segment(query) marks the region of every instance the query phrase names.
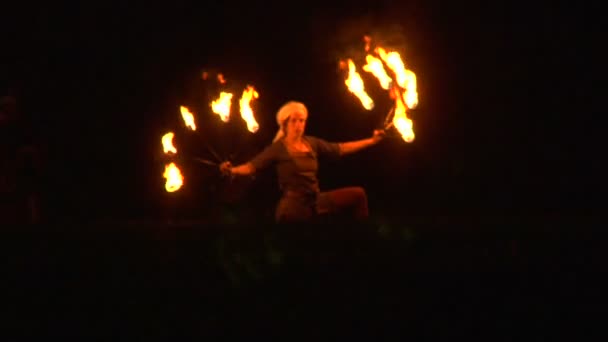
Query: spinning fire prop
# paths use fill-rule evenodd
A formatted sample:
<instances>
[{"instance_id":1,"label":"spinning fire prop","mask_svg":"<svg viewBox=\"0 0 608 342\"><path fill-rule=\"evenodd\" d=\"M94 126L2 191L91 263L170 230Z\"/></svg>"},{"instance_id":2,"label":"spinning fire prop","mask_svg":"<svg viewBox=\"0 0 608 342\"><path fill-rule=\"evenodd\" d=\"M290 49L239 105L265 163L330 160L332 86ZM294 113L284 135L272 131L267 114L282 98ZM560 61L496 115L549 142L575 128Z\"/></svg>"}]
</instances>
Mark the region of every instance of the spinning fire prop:
<instances>
[{"instance_id":1,"label":"spinning fire prop","mask_svg":"<svg viewBox=\"0 0 608 342\"><path fill-rule=\"evenodd\" d=\"M185 160L194 161L204 165L218 167L218 163L223 160L213 148L206 143L205 146L218 162L214 162L209 160L197 157L184 158L177 156L178 152L173 143L174 133L169 131L161 139L165 159L166 157L173 160L166 164L163 176L166 180L165 185L166 192L174 192L179 190L184 184L184 178L175 160L183 161ZM251 107L251 102L259 97L259 94L252 85L247 85L239 101L241 118L245 121L249 132L254 133L258 131L259 127ZM210 106L213 113L217 114L221 121L225 123L229 122L232 106L233 94L228 92L222 91L217 98L210 102ZM179 108L183 122L186 128L192 131L197 131L197 127L194 113L187 107L182 105ZM227 83L222 73L217 75L217 81L221 84ZM202 77L205 81L209 76L209 72L203 72Z\"/></svg>"},{"instance_id":2,"label":"spinning fire prop","mask_svg":"<svg viewBox=\"0 0 608 342\"><path fill-rule=\"evenodd\" d=\"M387 130L393 127L398 131L405 142L412 142L415 137L412 120L407 115L407 109L414 109L418 104L418 98L416 78L415 73L407 69L399 53L395 51L391 51L387 52L383 47L377 46L374 50L373 54L369 52L371 48L371 38L367 36L364 39L366 43L365 49L368 53L366 56L366 63L362 68L363 71L370 73L379 81L381 87L388 91L390 98L394 101L394 105L385 118L384 129ZM348 70L348 76L345 82L349 91L355 95L361 102L365 109L370 110L374 108L374 103L365 90L364 83L351 58L340 62L341 67ZM385 67L389 69L392 76L386 71Z\"/></svg>"}]
</instances>

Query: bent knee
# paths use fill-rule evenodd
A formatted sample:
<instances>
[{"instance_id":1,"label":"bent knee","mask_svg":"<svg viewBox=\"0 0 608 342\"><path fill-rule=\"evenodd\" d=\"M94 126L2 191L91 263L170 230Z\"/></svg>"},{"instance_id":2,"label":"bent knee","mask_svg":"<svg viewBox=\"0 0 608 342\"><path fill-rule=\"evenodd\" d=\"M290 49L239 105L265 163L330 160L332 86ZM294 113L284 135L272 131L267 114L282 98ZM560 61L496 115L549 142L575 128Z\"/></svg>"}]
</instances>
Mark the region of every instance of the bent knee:
<instances>
[{"instance_id":1,"label":"bent knee","mask_svg":"<svg viewBox=\"0 0 608 342\"><path fill-rule=\"evenodd\" d=\"M359 186L354 186L356 187L350 187L349 190L353 195L359 198L366 198L366 192L364 188Z\"/></svg>"}]
</instances>

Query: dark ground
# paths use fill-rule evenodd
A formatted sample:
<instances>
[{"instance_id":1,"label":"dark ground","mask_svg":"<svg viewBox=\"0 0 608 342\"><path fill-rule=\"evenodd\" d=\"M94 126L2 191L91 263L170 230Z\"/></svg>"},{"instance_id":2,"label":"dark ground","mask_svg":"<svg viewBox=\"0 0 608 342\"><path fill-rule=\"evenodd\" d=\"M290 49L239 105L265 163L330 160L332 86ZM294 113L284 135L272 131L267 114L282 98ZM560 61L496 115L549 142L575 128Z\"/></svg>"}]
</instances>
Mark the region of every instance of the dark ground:
<instances>
[{"instance_id":1,"label":"dark ground","mask_svg":"<svg viewBox=\"0 0 608 342\"><path fill-rule=\"evenodd\" d=\"M179 336L221 337L300 336L310 338L325 336L374 338L381 336L395 336L420 339L469 338L517 340L526 339L579 338L583 329L589 338L601 331L600 318L604 311L602 274L606 271L602 228L597 219L576 217L556 220L502 217L475 221L454 218L422 219L390 224L290 227L230 225L218 226L189 223L125 223L47 227L19 227L4 234L2 250L4 261L4 292L7 296L2 308L8 316L7 336L86 337L112 340L119 337Z\"/></svg>"}]
</instances>

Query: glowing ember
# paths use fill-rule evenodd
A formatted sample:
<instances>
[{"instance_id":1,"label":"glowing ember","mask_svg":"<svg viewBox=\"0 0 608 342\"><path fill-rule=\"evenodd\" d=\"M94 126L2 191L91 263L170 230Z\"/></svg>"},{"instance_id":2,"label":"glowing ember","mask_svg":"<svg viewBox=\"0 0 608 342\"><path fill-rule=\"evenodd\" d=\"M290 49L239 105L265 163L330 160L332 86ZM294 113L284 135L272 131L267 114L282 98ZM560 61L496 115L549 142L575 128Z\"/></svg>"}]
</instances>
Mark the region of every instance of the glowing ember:
<instances>
[{"instance_id":1,"label":"glowing ember","mask_svg":"<svg viewBox=\"0 0 608 342\"><path fill-rule=\"evenodd\" d=\"M209 76L208 72L204 71L202 73L202 78L203 80L207 80Z\"/></svg>"},{"instance_id":2,"label":"glowing ember","mask_svg":"<svg viewBox=\"0 0 608 342\"><path fill-rule=\"evenodd\" d=\"M383 89L388 90L390 86L391 80L390 76L386 72L382 63L380 59L371 55L367 55L366 58L367 64L363 66L363 70L371 73L379 80L380 84Z\"/></svg>"},{"instance_id":3,"label":"glowing ember","mask_svg":"<svg viewBox=\"0 0 608 342\"><path fill-rule=\"evenodd\" d=\"M182 187L184 178L179 169L174 163L170 163L165 166L165 170L163 176L166 180L165 188L167 192L174 192L178 190Z\"/></svg>"},{"instance_id":4,"label":"glowing ember","mask_svg":"<svg viewBox=\"0 0 608 342\"><path fill-rule=\"evenodd\" d=\"M260 128L254 117L253 112L250 106L250 102L255 98L258 98L259 96L256 90L252 86L248 86L243 92L243 94L239 102L240 106L240 112L243 119L247 124L247 128L251 133L255 133Z\"/></svg>"},{"instance_id":5,"label":"glowing ember","mask_svg":"<svg viewBox=\"0 0 608 342\"><path fill-rule=\"evenodd\" d=\"M371 38L368 36L364 36L365 47L365 51L368 52L370 50Z\"/></svg>"},{"instance_id":6,"label":"glowing ember","mask_svg":"<svg viewBox=\"0 0 608 342\"><path fill-rule=\"evenodd\" d=\"M361 77L357 71L354 62L350 59L348 59L348 78L344 81L350 91L356 96L358 97L362 104L365 109L369 110L373 109L374 105L373 101L365 91L363 81Z\"/></svg>"},{"instance_id":7,"label":"glowing ember","mask_svg":"<svg viewBox=\"0 0 608 342\"><path fill-rule=\"evenodd\" d=\"M231 102L233 94L225 92L221 92L219 98L211 102L211 107L213 112L219 115L223 122L227 122L229 121L231 106Z\"/></svg>"},{"instance_id":8,"label":"glowing ember","mask_svg":"<svg viewBox=\"0 0 608 342\"><path fill-rule=\"evenodd\" d=\"M180 106L180 110L181 114L186 126L190 128L190 129L194 131L196 130L196 126L194 121L194 117L187 107L183 106Z\"/></svg>"},{"instance_id":9,"label":"glowing ember","mask_svg":"<svg viewBox=\"0 0 608 342\"><path fill-rule=\"evenodd\" d=\"M225 84L226 82L224 78L223 74L219 73L217 76L217 79L220 84Z\"/></svg>"},{"instance_id":10,"label":"glowing ember","mask_svg":"<svg viewBox=\"0 0 608 342\"><path fill-rule=\"evenodd\" d=\"M174 133L172 132L168 132L162 137L161 141L163 146L163 150L165 154L176 154L177 152L176 148L174 147L173 142Z\"/></svg>"}]
</instances>

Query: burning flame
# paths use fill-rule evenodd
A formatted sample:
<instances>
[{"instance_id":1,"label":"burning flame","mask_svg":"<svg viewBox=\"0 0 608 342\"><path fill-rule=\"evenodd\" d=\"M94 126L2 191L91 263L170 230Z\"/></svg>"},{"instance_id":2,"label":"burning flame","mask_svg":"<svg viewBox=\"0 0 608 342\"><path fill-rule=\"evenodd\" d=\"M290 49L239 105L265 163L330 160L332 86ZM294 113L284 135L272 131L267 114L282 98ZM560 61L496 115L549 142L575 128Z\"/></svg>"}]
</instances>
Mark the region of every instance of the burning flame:
<instances>
[{"instance_id":1,"label":"burning flame","mask_svg":"<svg viewBox=\"0 0 608 342\"><path fill-rule=\"evenodd\" d=\"M411 70L405 70L405 90L404 92L405 102L409 109L415 109L418 104L418 97L416 80L416 76Z\"/></svg>"},{"instance_id":2,"label":"burning flame","mask_svg":"<svg viewBox=\"0 0 608 342\"><path fill-rule=\"evenodd\" d=\"M383 89L388 90L390 86L391 80L390 76L386 72L382 63L380 59L371 55L367 55L366 58L367 64L363 66L363 70L371 73L379 80L380 84Z\"/></svg>"},{"instance_id":3,"label":"burning flame","mask_svg":"<svg viewBox=\"0 0 608 342\"><path fill-rule=\"evenodd\" d=\"M181 114L186 126L190 128L190 129L194 131L196 130L196 126L194 121L194 117L187 107L183 106L180 106L180 110Z\"/></svg>"},{"instance_id":4,"label":"burning flame","mask_svg":"<svg viewBox=\"0 0 608 342\"><path fill-rule=\"evenodd\" d=\"M176 154L177 152L176 148L174 146L172 141L174 136L174 132L168 132L163 136L161 140L163 147L164 153L167 154Z\"/></svg>"},{"instance_id":5,"label":"burning flame","mask_svg":"<svg viewBox=\"0 0 608 342\"><path fill-rule=\"evenodd\" d=\"M388 129L393 125L406 142L412 142L415 138L412 120L407 117L407 109L414 109L418 104L418 98L416 78L415 73L407 69L399 53L395 51L391 51L387 52L384 48L377 46L374 51L378 58L371 54L366 55L366 60L367 64L363 66L363 70L373 74L378 80L382 88L389 91L390 98L395 101L394 110L394 115L391 123L385 128ZM349 76L346 83L350 91L359 97L365 108L370 109L373 107L373 102L365 92L363 82L360 76L356 72L354 63L349 58L348 62ZM364 36L365 48L366 53L370 51L371 39L369 36ZM384 67L386 65L392 72L394 78L387 73ZM340 61L340 67L346 68L345 62ZM390 120L389 116L386 120Z\"/></svg>"},{"instance_id":6,"label":"burning flame","mask_svg":"<svg viewBox=\"0 0 608 342\"><path fill-rule=\"evenodd\" d=\"M401 93L398 88L394 87L391 90L391 96L395 101L395 110L394 117L392 123L405 141L409 143L414 140L415 136L413 129L413 124L412 120L407 117L406 112L406 107L402 99Z\"/></svg>"},{"instance_id":7,"label":"burning flame","mask_svg":"<svg viewBox=\"0 0 608 342\"><path fill-rule=\"evenodd\" d=\"M163 176L166 179L165 188L167 192L174 192L178 190L182 187L184 178L180 170L174 163L170 163L165 166L165 170Z\"/></svg>"},{"instance_id":8,"label":"burning flame","mask_svg":"<svg viewBox=\"0 0 608 342\"><path fill-rule=\"evenodd\" d=\"M416 107L418 103L418 98L416 80L416 75L411 71L405 68L405 65L399 53L394 51L388 52L381 47L376 48L377 53L384 62L395 74L396 82L404 91L404 97L408 108L412 109Z\"/></svg>"},{"instance_id":9,"label":"burning flame","mask_svg":"<svg viewBox=\"0 0 608 342\"><path fill-rule=\"evenodd\" d=\"M404 89L405 83L404 75L405 71L405 66L398 52L392 51L387 53L383 47L377 47L375 51L380 57L395 74L397 84Z\"/></svg>"},{"instance_id":10,"label":"burning flame","mask_svg":"<svg viewBox=\"0 0 608 342\"><path fill-rule=\"evenodd\" d=\"M202 74L202 78L203 80L207 80L209 75L210 74L206 71L203 71Z\"/></svg>"},{"instance_id":11,"label":"burning flame","mask_svg":"<svg viewBox=\"0 0 608 342\"><path fill-rule=\"evenodd\" d=\"M250 102L255 98L257 99L259 96L256 90L252 86L248 86L243 92L242 96L239 102L240 106L240 112L243 119L247 124L247 128L251 133L255 133L260 128L254 117L253 112L250 106Z\"/></svg>"},{"instance_id":12,"label":"burning flame","mask_svg":"<svg viewBox=\"0 0 608 342\"><path fill-rule=\"evenodd\" d=\"M211 102L212 111L220 116L221 120L228 123L230 114L231 106L231 102L233 94L225 92L221 92L219 98Z\"/></svg>"},{"instance_id":13,"label":"burning flame","mask_svg":"<svg viewBox=\"0 0 608 342\"><path fill-rule=\"evenodd\" d=\"M344 81L350 91L358 97L365 109L370 110L374 108L374 102L364 90L364 85L363 81L361 77L357 71L354 62L350 59L348 59L348 78Z\"/></svg>"}]
</instances>

